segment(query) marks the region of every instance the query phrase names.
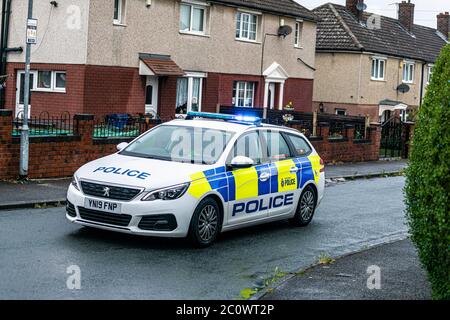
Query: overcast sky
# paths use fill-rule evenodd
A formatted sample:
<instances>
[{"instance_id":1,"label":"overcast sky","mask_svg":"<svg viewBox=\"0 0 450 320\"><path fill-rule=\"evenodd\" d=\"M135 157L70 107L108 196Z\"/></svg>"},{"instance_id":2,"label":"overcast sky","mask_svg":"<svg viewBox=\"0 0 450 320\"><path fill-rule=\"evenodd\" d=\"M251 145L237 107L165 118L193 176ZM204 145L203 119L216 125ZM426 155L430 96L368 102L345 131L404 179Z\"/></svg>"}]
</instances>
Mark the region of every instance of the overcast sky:
<instances>
[{"instance_id":1,"label":"overcast sky","mask_svg":"<svg viewBox=\"0 0 450 320\"><path fill-rule=\"evenodd\" d=\"M414 0L411 2L415 3L415 23L436 28L436 16L441 12L450 11L450 0ZM400 0L364 0L368 7L366 11L386 16L397 18L397 7L396 3L400 3ZM294 0L311 10L314 8L328 2L345 5L346 0Z\"/></svg>"}]
</instances>

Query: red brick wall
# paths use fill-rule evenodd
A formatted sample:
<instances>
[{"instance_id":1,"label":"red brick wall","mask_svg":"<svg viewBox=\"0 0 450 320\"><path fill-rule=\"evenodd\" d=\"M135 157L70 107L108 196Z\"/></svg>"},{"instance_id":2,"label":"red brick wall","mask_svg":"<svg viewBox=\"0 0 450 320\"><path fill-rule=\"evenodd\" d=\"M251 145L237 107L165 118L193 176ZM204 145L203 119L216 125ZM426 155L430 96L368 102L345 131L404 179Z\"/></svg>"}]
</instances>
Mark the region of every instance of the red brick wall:
<instances>
[{"instance_id":1,"label":"red brick wall","mask_svg":"<svg viewBox=\"0 0 450 320\"><path fill-rule=\"evenodd\" d=\"M85 80L84 105L83 112L100 116L113 113L129 113L133 114L145 112L145 77L139 76L139 69L135 68L116 67L106 66L96 66L86 65Z\"/></svg>"},{"instance_id":2,"label":"red brick wall","mask_svg":"<svg viewBox=\"0 0 450 320\"><path fill-rule=\"evenodd\" d=\"M312 112L313 81L314 80L308 79L304 79L290 78L285 82L284 93L284 106L292 100L295 111L304 112Z\"/></svg>"},{"instance_id":3,"label":"red brick wall","mask_svg":"<svg viewBox=\"0 0 450 320\"><path fill-rule=\"evenodd\" d=\"M369 139L366 141L353 140L354 133L354 129L348 129L347 134L347 138L340 141L329 139L329 128L325 127L321 128L322 140L313 140L312 143L316 150L324 161L327 163L340 162L354 162L375 161L379 160L379 155L381 136L381 127L377 126L375 127L371 127Z\"/></svg>"},{"instance_id":4,"label":"red brick wall","mask_svg":"<svg viewBox=\"0 0 450 320\"><path fill-rule=\"evenodd\" d=\"M72 114L84 112L83 107L84 91L85 81L84 76L86 66L82 65L41 64L31 64L31 70L54 71L65 71L67 79L66 84L66 93L46 92L41 92L35 91L31 93L31 112L32 116L39 116L40 113L45 111L52 115L60 115L63 111L67 111ZM24 70L24 63L7 63L7 73L9 76L6 82L6 100L5 109L15 110L16 102L17 71Z\"/></svg>"},{"instance_id":5,"label":"red brick wall","mask_svg":"<svg viewBox=\"0 0 450 320\"><path fill-rule=\"evenodd\" d=\"M172 76L170 77L160 77L159 82L159 100L158 111L160 118L164 121L172 120L175 116L176 103L177 83L177 77Z\"/></svg>"},{"instance_id":6,"label":"red brick wall","mask_svg":"<svg viewBox=\"0 0 450 320\"><path fill-rule=\"evenodd\" d=\"M31 99L31 112L33 116L37 116L42 112L46 111L55 116L67 111L72 115L78 113L93 114L99 117L113 113L143 113L145 109L145 77L139 75L139 69L122 67L83 65L42 64L32 64L32 70L45 70L66 71L67 80L66 85L66 93L42 92L32 92ZM264 97L264 77L258 76L231 74L208 73L208 77L204 79L203 86L202 110L206 112L215 112L217 104L226 105L232 105L233 87L235 81L250 81L256 83L255 100L255 106L262 106ZM284 104L292 100L297 111L311 111L313 84L313 80L299 79L288 79L285 85ZM159 111L160 117L164 120L172 119L175 115L177 77L160 77ZM10 76L7 81L6 96L6 108L15 110L17 71L24 69L24 65L20 63L8 63L7 71Z\"/></svg>"},{"instance_id":7,"label":"red brick wall","mask_svg":"<svg viewBox=\"0 0 450 320\"><path fill-rule=\"evenodd\" d=\"M77 130L74 137L57 137L53 142L48 138L30 138L29 165L29 177L33 179L67 177L72 175L79 167L88 162L115 152L118 141L105 144L95 144L92 138L93 122L89 120L75 120L75 128L79 129ZM20 151L19 139L11 137L12 127L12 112L0 110L0 179L14 179L18 177L19 171L19 149Z\"/></svg>"}]
</instances>

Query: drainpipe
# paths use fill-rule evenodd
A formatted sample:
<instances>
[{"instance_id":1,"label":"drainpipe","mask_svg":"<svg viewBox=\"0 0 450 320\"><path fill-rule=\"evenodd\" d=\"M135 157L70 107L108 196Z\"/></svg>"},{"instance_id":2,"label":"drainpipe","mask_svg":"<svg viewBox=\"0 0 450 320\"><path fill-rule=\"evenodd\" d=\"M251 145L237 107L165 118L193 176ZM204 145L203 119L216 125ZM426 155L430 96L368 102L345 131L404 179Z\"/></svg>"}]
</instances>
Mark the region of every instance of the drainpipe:
<instances>
[{"instance_id":1,"label":"drainpipe","mask_svg":"<svg viewBox=\"0 0 450 320\"><path fill-rule=\"evenodd\" d=\"M2 0L2 16L1 31L0 52L0 56L1 60L0 65L0 75L5 75L6 71L7 55L8 51L7 49L9 34L9 29L11 9L11 0ZM5 104L5 94L4 90L0 90L0 109L3 109Z\"/></svg>"}]
</instances>

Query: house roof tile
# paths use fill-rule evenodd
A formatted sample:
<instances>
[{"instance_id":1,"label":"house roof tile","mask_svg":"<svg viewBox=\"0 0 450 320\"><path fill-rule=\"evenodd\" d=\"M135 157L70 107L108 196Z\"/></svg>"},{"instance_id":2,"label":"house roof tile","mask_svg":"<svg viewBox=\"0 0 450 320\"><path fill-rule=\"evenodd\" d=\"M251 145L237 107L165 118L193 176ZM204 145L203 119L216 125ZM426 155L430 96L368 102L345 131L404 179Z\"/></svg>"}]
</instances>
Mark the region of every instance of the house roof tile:
<instances>
[{"instance_id":1,"label":"house roof tile","mask_svg":"<svg viewBox=\"0 0 450 320\"><path fill-rule=\"evenodd\" d=\"M240 6L263 11L270 12L277 14L299 17L309 20L316 20L315 15L309 10L296 2L292 0L211 0L211 2L215 2L227 5Z\"/></svg>"},{"instance_id":2,"label":"house roof tile","mask_svg":"<svg viewBox=\"0 0 450 320\"><path fill-rule=\"evenodd\" d=\"M365 11L361 23L345 6L328 3L313 10L314 14L319 17L317 36L317 51L324 51L328 50L335 51L364 51L396 56L413 59L422 60L428 62L434 62L437 58L442 48L446 43L442 35L439 34L436 29L419 25L414 25L412 31L408 32L399 22L398 20L390 17L380 16L381 28L367 28L367 20L374 15Z\"/></svg>"}]
</instances>

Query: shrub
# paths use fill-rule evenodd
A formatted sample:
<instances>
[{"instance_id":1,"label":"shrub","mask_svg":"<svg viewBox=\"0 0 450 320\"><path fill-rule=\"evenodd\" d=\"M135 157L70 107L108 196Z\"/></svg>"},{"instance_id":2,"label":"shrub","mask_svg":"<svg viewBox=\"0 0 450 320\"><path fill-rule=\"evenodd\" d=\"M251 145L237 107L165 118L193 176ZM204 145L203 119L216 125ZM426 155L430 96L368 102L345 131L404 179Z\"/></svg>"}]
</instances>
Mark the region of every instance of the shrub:
<instances>
[{"instance_id":1,"label":"shrub","mask_svg":"<svg viewBox=\"0 0 450 320\"><path fill-rule=\"evenodd\" d=\"M409 166L406 172L406 214L413 241L418 249L420 259L428 274L432 289L434 299L450 299L450 208L449 204L450 184L450 51L450 45L446 45L443 49L435 67L431 82L428 87L424 101L419 110L415 129Z\"/></svg>"}]
</instances>

